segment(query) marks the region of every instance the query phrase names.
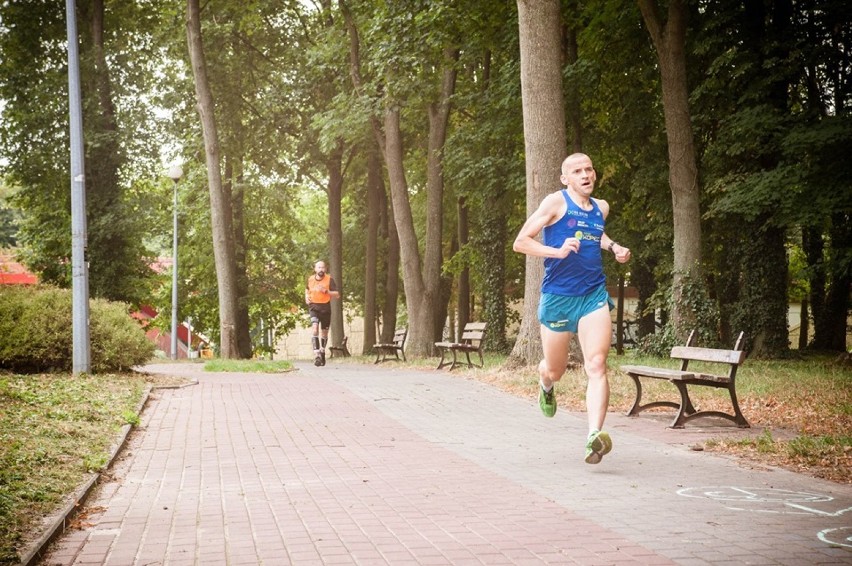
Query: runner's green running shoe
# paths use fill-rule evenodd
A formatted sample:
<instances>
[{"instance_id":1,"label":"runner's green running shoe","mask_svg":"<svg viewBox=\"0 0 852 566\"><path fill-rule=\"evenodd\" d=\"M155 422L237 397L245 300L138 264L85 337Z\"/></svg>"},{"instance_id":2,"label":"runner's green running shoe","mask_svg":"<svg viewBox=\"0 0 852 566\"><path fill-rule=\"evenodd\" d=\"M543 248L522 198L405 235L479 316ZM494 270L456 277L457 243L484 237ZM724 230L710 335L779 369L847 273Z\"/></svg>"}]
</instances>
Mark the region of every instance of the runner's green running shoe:
<instances>
[{"instance_id":1,"label":"runner's green running shoe","mask_svg":"<svg viewBox=\"0 0 852 566\"><path fill-rule=\"evenodd\" d=\"M590 435L586 445L585 462L589 464L598 464L602 459L602 457L610 452L612 448L612 442L608 433L604 431L599 431Z\"/></svg>"},{"instance_id":2,"label":"runner's green running shoe","mask_svg":"<svg viewBox=\"0 0 852 566\"><path fill-rule=\"evenodd\" d=\"M550 392L546 392L540 383L540 389L539 402L542 413L547 417L553 417L557 409L557 402L555 396L555 388L551 388Z\"/></svg>"}]
</instances>

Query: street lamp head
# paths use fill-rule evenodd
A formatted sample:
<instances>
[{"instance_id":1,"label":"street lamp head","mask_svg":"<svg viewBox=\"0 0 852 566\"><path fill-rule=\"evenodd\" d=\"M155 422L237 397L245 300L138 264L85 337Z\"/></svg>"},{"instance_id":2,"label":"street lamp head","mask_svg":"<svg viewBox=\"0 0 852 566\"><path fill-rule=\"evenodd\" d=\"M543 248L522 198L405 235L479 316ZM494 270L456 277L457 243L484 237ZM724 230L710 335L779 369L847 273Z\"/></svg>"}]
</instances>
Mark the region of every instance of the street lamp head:
<instances>
[{"instance_id":1,"label":"street lamp head","mask_svg":"<svg viewBox=\"0 0 852 566\"><path fill-rule=\"evenodd\" d=\"M178 182L183 175L183 169L178 165L173 165L168 171L167 176L171 179L176 183Z\"/></svg>"}]
</instances>

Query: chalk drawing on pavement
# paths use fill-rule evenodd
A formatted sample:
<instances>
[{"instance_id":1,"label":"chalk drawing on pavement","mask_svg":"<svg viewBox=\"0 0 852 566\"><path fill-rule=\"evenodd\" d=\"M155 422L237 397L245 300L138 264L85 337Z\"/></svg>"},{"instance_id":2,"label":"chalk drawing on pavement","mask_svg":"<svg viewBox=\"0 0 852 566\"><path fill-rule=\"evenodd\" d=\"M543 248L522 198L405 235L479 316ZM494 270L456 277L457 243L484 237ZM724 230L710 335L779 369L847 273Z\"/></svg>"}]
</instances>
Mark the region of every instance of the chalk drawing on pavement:
<instances>
[{"instance_id":1,"label":"chalk drawing on pavement","mask_svg":"<svg viewBox=\"0 0 852 566\"><path fill-rule=\"evenodd\" d=\"M839 527L826 529L818 533L819 539L829 544L852 548L852 527Z\"/></svg>"},{"instance_id":2,"label":"chalk drawing on pavement","mask_svg":"<svg viewBox=\"0 0 852 566\"><path fill-rule=\"evenodd\" d=\"M852 511L852 507L839 508L833 497L823 494L771 488L750 488L713 486L711 487L695 487L678 489L677 494L686 497L709 499L724 502L726 508L731 510L783 514L814 515L826 518L840 517L846 513ZM829 544L852 548L852 527L843 526L825 529L817 533L818 539Z\"/></svg>"},{"instance_id":3,"label":"chalk drawing on pavement","mask_svg":"<svg viewBox=\"0 0 852 566\"><path fill-rule=\"evenodd\" d=\"M728 486L713 486L711 487L701 487L683 488L677 491L679 495L687 497L710 499L727 503L726 507L735 510L745 510L769 513L814 514L824 516L840 516L848 511L852 511L852 507L841 509L825 510L826 504L835 500L832 496L822 494L774 488L747 488Z\"/></svg>"}]
</instances>

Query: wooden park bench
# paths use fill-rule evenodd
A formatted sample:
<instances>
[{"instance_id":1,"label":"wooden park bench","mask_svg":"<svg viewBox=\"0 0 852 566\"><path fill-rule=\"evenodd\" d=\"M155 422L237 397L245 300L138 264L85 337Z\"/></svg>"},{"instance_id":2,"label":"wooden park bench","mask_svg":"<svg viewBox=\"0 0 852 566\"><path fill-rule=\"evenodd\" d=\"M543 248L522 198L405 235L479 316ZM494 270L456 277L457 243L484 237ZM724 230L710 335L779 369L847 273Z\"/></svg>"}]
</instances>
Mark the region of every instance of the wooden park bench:
<instances>
[{"instance_id":1,"label":"wooden park bench","mask_svg":"<svg viewBox=\"0 0 852 566\"><path fill-rule=\"evenodd\" d=\"M672 348L670 357L681 360L680 370L641 366L625 365L620 368L633 379L636 387L636 398L627 415L634 416L645 410L656 407L671 407L677 409L677 413L669 428L683 428L686 423L698 417L718 417L732 421L742 428L750 428L749 424L741 412L736 396L735 381L737 370L745 358L745 352L740 349L744 334L740 333L733 350L691 347L695 333L693 329L685 345ZM717 411L698 411L689 398L688 385L696 385L728 389L733 407L733 414ZM677 387L681 398L679 403L668 401L656 401L642 404L642 387L640 378L664 379L669 381ZM727 366L727 375L720 375L688 370L688 366L691 361L706 362Z\"/></svg>"},{"instance_id":2,"label":"wooden park bench","mask_svg":"<svg viewBox=\"0 0 852 566\"><path fill-rule=\"evenodd\" d=\"M330 353L330 357L350 357L351 355L348 349L348 336L344 336L344 337L339 346L329 346Z\"/></svg>"},{"instance_id":3,"label":"wooden park bench","mask_svg":"<svg viewBox=\"0 0 852 566\"><path fill-rule=\"evenodd\" d=\"M465 325L462 334L460 342L438 342L434 344L441 354L441 359L436 369L440 369L448 364L451 370L455 368L458 363L457 356L457 352L464 352L468 367L483 367L484 363L482 350L487 323L483 322L470 322ZM478 353L480 361L478 365L471 361L470 354L473 352ZM446 353L452 353L452 361L445 361Z\"/></svg>"},{"instance_id":4,"label":"wooden park bench","mask_svg":"<svg viewBox=\"0 0 852 566\"><path fill-rule=\"evenodd\" d=\"M401 353L402 361L406 361L404 350L404 345L407 335L407 327L396 329L391 343L378 343L373 345L376 355L375 364L391 359L391 356L398 361Z\"/></svg>"}]
</instances>

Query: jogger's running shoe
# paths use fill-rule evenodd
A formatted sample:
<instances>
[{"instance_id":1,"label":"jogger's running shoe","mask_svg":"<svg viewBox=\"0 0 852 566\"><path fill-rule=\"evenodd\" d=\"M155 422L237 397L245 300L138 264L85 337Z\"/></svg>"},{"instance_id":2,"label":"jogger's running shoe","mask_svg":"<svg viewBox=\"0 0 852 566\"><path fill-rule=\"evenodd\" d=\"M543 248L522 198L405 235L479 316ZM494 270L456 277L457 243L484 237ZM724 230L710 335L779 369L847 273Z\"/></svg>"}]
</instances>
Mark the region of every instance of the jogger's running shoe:
<instances>
[{"instance_id":1,"label":"jogger's running shoe","mask_svg":"<svg viewBox=\"0 0 852 566\"><path fill-rule=\"evenodd\" d=\"M321 360L321 364L319 365L323 366L326 365L326 361L325 350L321 350L319 355L320 355Z\"/></svg>"},{"instance_id":2,"label":"jogger's running shoe","mask_svg":"<svg viewBox=\"0 0 852 566\"><path fill-rule=\"evenodd\" d=\"M319 352L315 353L314 365L319 367L320 366L324 364L323 359Z\"/></svg>"},{"instance_id":3,"label":"jogger's running shoe","mask_svg":"<svg viewBox=\"0 0 852 566\"><path fill-rule=\"evenodd\" d=\"M553 417L557 409L557 402L555 396L555 387L551 388L550 392L546 392L540 383L540 389L539 402L542 413L547 417Z\"/></svg>"},{"instance_id":4,"label":"jogger's running shoe","mask_svg":"<svg viewBox=\"0 0 852 566\"><path fill-rule=\"evenodd\" d=\"M590 435L586 445L585 458L585 462L589 464L598 464L602 459L602 457L610 452L612 448L612 442L608 433L604 431L598 431Z\"/></svg>"}]
</instances>

